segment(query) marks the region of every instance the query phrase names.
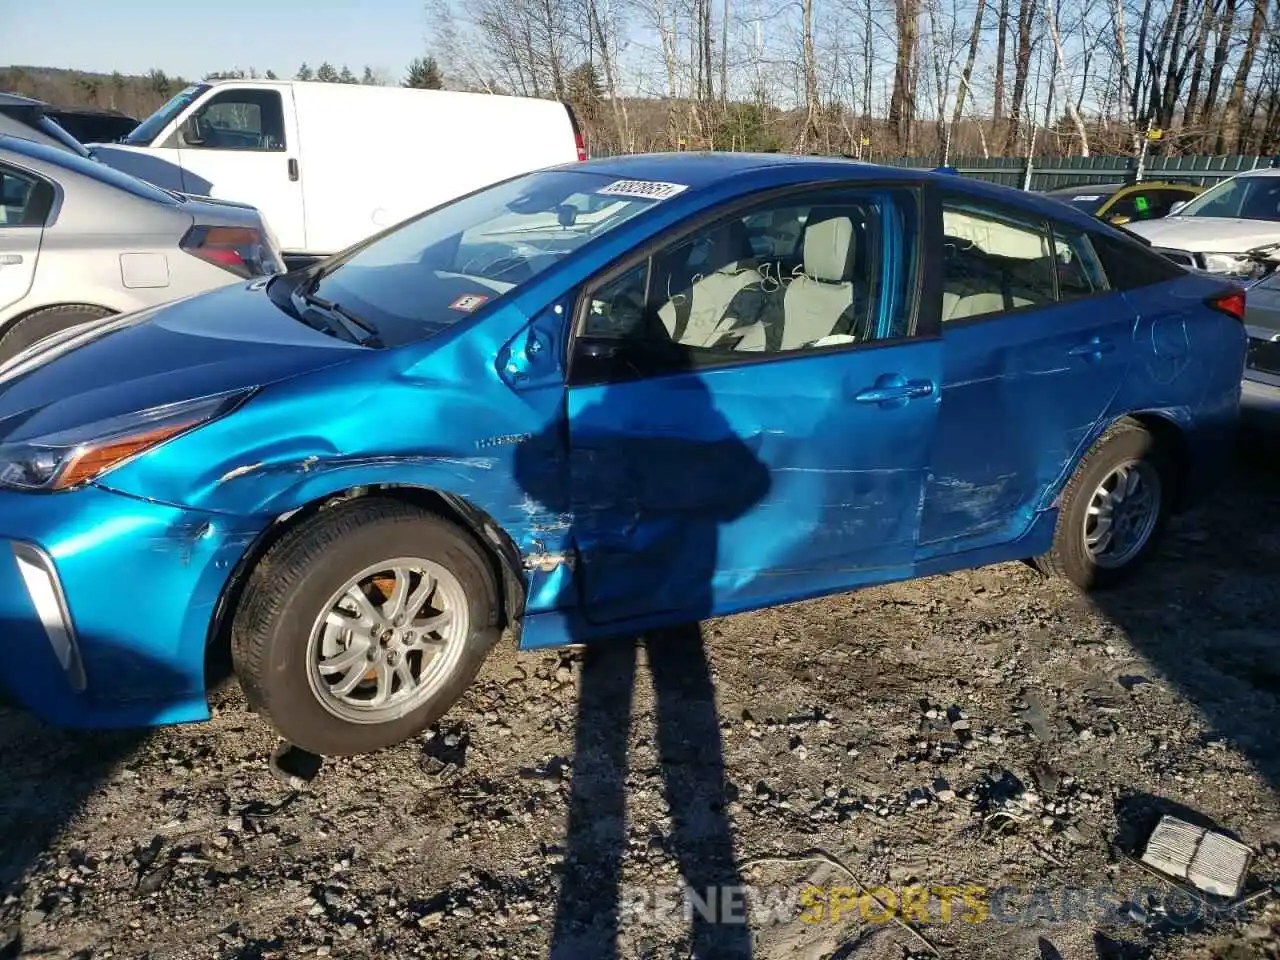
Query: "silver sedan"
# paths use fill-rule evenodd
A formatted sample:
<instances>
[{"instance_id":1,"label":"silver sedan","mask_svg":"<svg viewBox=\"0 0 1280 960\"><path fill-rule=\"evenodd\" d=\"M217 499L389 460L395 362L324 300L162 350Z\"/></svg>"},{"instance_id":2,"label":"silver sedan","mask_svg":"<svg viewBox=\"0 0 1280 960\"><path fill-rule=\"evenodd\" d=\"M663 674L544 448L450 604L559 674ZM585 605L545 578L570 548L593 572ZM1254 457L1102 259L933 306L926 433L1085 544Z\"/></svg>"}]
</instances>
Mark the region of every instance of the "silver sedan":
<instances>
[{"instance_id":1,"label":"silver sedan","mask_svg":"<svg viewBox=\"0 0 1280 960\"><path fill-rule=\"evenodd\" d=\"M135 310L283 270L277 242L255 207L170 192L113 169L88 157L17 137L0 135L0 362L48 335L97 318Z\"/></svg>"}]
</instances>

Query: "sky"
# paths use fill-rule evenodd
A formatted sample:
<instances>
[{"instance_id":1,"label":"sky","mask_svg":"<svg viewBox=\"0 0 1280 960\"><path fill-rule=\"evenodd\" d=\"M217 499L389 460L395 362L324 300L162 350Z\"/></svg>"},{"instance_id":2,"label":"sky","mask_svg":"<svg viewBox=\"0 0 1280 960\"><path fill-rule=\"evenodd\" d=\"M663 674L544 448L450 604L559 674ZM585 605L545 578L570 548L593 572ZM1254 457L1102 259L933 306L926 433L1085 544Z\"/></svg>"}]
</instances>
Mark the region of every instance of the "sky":
<instances>
[{"instance_id":1,"label":"sky","mask_svg":"<svg viewBox=\"0 0 1280 960\"><path fill-rule=\"evenodd\" d=\"M281 76L292 76L304 60L313 68L326 59L339 68L344 62L358 75L366 64L399 78L410 60L424 53L428 30L424 0L220 0L205 4L181 3L170 0L8 0L0 33L0 63L138 74L156 68L193 80L213 71L256 68L260 72L271 69Z\"/></svg>"}]
</instances>

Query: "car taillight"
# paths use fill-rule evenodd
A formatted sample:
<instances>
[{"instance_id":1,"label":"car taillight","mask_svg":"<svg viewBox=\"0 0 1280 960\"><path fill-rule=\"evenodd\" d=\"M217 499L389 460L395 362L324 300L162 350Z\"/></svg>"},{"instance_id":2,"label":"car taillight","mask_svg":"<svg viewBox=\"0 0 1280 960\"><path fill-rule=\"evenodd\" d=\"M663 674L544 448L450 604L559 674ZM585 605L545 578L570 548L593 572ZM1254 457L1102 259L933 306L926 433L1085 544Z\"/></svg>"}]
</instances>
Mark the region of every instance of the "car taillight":
<instances>
[{"instance_id":1,"label":"car taillight","mask_svg":"<svg viewBox=\"0 0 1280 960\"><path fill-rule=\"evenodd\" d=\"M240 277L249 278L264 275L275 270L275 259L261 233L256 229L245 227L211 226L195 226L187 233L180 245L185 252L225 269Z\"/></svg>"},{"instance_id":2,"label":"car taillight","mask_svg":"<svg viewBox=\"0 0 1280 960\"><path fill-rule=\"evenodd\" d=\"M1246 295L1243 290L1236 288L1210 298L1206 301L1207 305L1242 322L1245 318L1246 304Z\"/></svg>"},{"instance_id":3,"label":"car taillight","mask_svg":"<svg viewBox=\"0 0 1280 960\"><path fill-rule=\"evenodd\" d=\"M577 151L577 157L580 162L587 161L589 157L583 134L575 132L575 143Z\"/></svg>"}]
</instances>

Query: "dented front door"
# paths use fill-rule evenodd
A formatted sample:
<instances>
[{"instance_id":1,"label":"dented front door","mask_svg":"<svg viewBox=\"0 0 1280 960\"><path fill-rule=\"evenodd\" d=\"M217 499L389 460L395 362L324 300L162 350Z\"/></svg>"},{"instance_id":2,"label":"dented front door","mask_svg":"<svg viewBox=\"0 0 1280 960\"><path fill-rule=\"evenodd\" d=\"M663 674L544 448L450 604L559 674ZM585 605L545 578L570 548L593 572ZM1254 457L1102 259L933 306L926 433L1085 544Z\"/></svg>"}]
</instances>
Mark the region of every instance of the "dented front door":
<instances>
[{"instance_id":1,"label":"dented front door","mask_svg":"<svg viewBox=\"0 0 1280 960\"><path fill-rule=\"evenodd\" d=\"M921 338L831 353L794 354L733 367L682 372L606 384L570 388L567 396L573 536L581 561L576 575L585 616L595 623L611 623L651 614L679 614L695 619L909 576L915 547L925 469L936 416L942 345L934 338Z\"/></svg>"}]
</instances>

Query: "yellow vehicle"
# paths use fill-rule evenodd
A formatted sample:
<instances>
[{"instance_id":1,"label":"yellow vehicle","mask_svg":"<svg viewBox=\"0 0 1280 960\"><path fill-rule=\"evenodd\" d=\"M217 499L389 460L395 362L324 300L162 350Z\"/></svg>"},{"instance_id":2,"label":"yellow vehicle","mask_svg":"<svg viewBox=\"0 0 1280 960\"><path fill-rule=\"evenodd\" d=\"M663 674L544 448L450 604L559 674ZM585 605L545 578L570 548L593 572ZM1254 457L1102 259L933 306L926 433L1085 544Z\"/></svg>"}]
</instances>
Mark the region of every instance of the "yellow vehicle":
<instances>
[{"instance_id":1,"label":"yellow vehicle","mask_svg":"<svg viewBox=\"0 0 1280 960\"><path fill-rule=\"evenodd\" d=\"M1045 192L1046 196L1060 200L1094 216L1116 225L1162 218L1169 215L1174 205L1188 202L1203 191L1203 187L1194 184L1163 181L1145 181L1138 183L1090 184L1056 188Z\"/></svg>"}]
</instances>

